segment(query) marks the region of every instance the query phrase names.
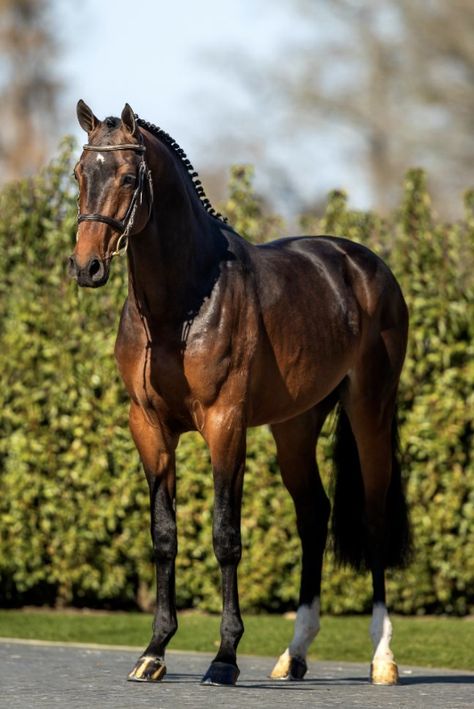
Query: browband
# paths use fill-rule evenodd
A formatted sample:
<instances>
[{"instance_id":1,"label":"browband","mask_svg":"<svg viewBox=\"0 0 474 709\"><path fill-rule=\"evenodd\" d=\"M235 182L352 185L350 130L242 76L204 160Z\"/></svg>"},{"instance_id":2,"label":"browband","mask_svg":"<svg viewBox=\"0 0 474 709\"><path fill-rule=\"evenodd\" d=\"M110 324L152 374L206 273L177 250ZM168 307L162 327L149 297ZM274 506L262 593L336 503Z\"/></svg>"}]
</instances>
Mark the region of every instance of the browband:
<instances>
[{"instance_id":1,"label":"browband","mask_svg":"<svg viewBox=\"0 0 474 709\"><path fill-rule=\"evenodd\" d=\"M146 148L143 144L127 144L109 145L99 146L87 144L83 146L83 150L102 152L103 151L129 150L134 150L141 153L145 152Z\"/></svg>"}]
</instances>

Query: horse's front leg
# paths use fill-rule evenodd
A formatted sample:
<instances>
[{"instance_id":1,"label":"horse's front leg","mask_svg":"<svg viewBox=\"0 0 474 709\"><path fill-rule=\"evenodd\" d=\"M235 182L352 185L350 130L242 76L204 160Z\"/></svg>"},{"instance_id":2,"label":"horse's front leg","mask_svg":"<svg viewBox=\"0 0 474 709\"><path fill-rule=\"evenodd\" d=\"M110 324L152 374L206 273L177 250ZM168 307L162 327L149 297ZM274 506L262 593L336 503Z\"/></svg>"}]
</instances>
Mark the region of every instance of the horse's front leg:
<instances>
[{"instance_id":1,"label":"horse's front leg","mask_svg":"<svg viewBox=\"0 0 474 709\"><path fill-rule=\"evenodd\" d=\"M175 600L175 559L177 551L177 534L175 514L175 450L178 440L169 434L164 426L157 421L152 422L139 406L132 404L130 411L130 428L144 467L150 493L151 530L157 578L157 600L151 641L128 676L128 680L155 682L160 681L167 672L164 659L166 646L176 631L177 627Z\"/></svg>"},{"instance_id":2,"label":"horse's front leg","mask_svg":"<svg viewBox=\"0 0 474 709\"><path fill-rule=\"evenodd\" d=\"M243 477L245 462L245 442L246 432L242 416L234 410L223 412L214 412L207 422L204 434L209 447L213 469L214 485L213 546L221 570L223 610L220 630L221 640L218 652L202 680L202 684L223 685L235 685L239 674L236 658L236 650L244 629L239 606L237 575L237 569L241 556L241 536L240 529Z\"/></svg>"}]
</instances>

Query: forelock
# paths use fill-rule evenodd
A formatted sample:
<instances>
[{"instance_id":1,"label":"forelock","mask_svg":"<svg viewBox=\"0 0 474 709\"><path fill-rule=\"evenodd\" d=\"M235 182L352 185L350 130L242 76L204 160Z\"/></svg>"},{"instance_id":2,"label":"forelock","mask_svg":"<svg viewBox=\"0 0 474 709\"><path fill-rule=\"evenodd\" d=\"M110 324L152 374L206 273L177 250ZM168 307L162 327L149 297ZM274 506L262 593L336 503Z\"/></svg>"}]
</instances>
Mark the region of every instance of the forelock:
<instances>
[{"instance_id":1,"label":"forelock","mask_svg":"<svg viewBox=\"0 0 474 709\"><path fill-rule=\"evenodd\" d=\"M102 121L99 129L96 136L94 136L94 143L97 144L105 144L103 145L113 144L117 129L121 126L121 122L120 118L112 116L109 116Z\"/></svg>"}]
</instances>

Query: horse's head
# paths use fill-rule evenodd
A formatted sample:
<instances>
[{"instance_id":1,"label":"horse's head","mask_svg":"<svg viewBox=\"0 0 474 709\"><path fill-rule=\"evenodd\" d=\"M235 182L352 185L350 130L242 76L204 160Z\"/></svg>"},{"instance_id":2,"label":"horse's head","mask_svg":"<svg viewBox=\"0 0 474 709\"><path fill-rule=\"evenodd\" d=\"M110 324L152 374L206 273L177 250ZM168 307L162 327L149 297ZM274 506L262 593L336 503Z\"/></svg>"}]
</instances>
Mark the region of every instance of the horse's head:
<instances>
[{"instance_id":1,"label":"horse's head","mask_svg":"<svg viewBox=\"0 0 474 709\"><path fill-rule=\"evenodd\" d=\"M120 118L108 118L101 122L81 99L77 105L77 114L80 125L88 133L88 141L74 171L79 186L78 209L78 227L75 251L69 260L70 272L80 286L98 287L107 283L112 256L126 249L129 234L141 232L150 217L152 202L151 178L144 158L145 146L132 109L126 103Z\"/></svg>"}]
</instances>

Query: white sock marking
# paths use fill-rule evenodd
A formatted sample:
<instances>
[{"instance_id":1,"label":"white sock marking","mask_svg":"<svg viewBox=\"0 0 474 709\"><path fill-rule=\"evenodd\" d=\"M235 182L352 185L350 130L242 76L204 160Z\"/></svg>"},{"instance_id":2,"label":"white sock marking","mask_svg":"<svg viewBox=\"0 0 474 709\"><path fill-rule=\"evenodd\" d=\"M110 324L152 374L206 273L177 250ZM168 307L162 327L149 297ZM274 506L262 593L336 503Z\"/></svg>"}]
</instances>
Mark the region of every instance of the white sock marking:
<instances>
[{"instance_id":1,"label":"white sock marking","mask_svg":"<svg viewBox=\"0 0 474 709\"><path fill-rule=\"evenodd\" d=\"M306 658L307 651L311 643L319 632L320 626L320 597L315 597L311 605L302 605L298 608L295 622L294 635L289 647L290 656L297 657Z\"/></svg>"},{"instance_id":2,"label":"white sock marking","mask_svg":"<svg viewBox=\"0 0 474 709\"><path fill-rule=\"evenodd\" d=\"M388 660L393 661L393 654L390 648L390 643L392 636L392 626L385 603L376 603L373 607L373 611L370 629L370 633L374 648L374 653L373 660Z\"/></svg>"}]
</instances>

